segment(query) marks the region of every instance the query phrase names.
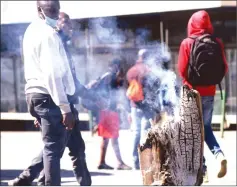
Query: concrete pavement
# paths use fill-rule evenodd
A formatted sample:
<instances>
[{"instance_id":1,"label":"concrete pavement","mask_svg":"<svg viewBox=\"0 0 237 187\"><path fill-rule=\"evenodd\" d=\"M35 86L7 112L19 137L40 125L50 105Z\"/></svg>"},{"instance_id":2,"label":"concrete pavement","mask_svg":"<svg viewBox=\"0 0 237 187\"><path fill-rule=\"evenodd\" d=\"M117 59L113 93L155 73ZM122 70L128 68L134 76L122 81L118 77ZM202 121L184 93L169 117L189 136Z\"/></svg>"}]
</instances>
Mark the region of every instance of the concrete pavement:
<instances>
[{"instance_id":1,"label":"concrete pavement","mask_svg":"<svg viewBox=\"0 0 237 187\"><path fill-rule=\"evenodd\" d=\"M14 178L25 168L30 164L32 159L37 155L42 147L41 137L39 132L1 132L1 185L7 185L7 180ZM100 137L96 136L92 138L90 132L83 132L82 135L86 143L86 153L88 166L92 176L92 185L142 185L141 175L140 171L127 171L111 170L113 171L105 170L98 170L96 168L99 158ZM225 153L228 160L228 173L223 179L217 179L216 176L219 164L216 161L211 153L205 145L205 152L208 166L209 178L210 182L204 185L236 185L236 131L226 131L224 139L220 138L220 132L214 132L221 146ZM126 164L132 165L131 134L129 130L122 130L120 133L120 147L123 159ZM70 159L67 148L61 161L62 175L62 185L78 185L71 170L72 167ZM111 144L109 146L106 158L108 164L112 166L116 167L116 159Z\"/></svg>"}]
</instances>

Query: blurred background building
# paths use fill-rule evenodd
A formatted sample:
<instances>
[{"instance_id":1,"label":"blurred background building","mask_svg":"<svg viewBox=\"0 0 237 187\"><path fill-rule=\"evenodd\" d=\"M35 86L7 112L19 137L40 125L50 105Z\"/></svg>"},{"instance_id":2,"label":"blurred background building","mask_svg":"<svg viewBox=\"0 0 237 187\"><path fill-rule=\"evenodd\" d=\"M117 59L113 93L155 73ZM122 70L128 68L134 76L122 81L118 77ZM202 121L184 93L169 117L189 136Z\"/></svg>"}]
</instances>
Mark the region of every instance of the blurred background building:
<instances>
[{"instance_id":1,"label":"blurred background building","mask_svg":"<svg viewBox=\"0 0 237 187\"><path fill-rule=\"evenodd\" d=\"M78 78L84 83L88 83L89 81L98 77L105 71L109 61L118 56L122 56L125 63L124 67L125 71L136 62L137 51L144 46L151 46L153 41L165 42L171 50L172 61L169 67L177 73L177 61L179 46L181 42L186 36L186 30L188 21L190 17L195 11L203 9L209 13L214 27L215 35L223 40L225 47L227 60L229 64L229 70L228 74L223 82L223 87L227 96L226 101L226 118L228 123L236 124L236 88L237 84L236 79L236 58L237 54L236 43L236 1L148 1L128 1L112 2L106 1L102 2L98 1L61 1L61 10L69 14L72 18L75 32L71 46L72 51ZM23 36L27 27L33 19L37 17L36 10L36 3L33 1L1 1L1 123L0 130L26 129L27 124L32 124L32 118L27 112L24 90L24 65L21 53L21 48ZM216 97L217 100L214 114L213 123L220 123L222 117L220 112L222 111L220 97ZM89 118L86 111L81 108L80 119L87 122ZM88 123L85 123L83 129L88 129Z\"/></svg>"}]
</instances>

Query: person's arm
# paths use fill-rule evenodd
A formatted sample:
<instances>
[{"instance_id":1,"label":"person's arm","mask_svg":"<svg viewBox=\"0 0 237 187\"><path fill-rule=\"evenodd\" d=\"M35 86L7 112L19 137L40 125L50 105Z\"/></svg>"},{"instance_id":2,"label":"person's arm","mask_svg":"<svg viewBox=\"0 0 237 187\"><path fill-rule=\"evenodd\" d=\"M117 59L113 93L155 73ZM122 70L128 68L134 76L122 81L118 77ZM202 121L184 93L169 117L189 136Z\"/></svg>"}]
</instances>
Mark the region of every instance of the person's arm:
<instances>
[{"instance_id":1,"label":"person's arm","mask_svg":"<svg viewBox=\"0 0 237 187\"><path fill-rule=\"evenodd\" d=\"M187 80L187 70L189 61L190 49L188 49L188 45L187 41L183 40L183 41L180 46L178 58L178 70L181 77L184 81L184 85L185 84L191 88L192 88L192 86Z\"/></svg>"},{"instance_id":2,"label":"person's arm","mask_svg":"<svg viewBox=\"0 0 237 187\"><path fill-rule=\"evenodd\" d=\"M97 101L98 99L96 92L95 94L94 91L81 84L79 80L76 79L75 82L77 89L75 94L83 99L89 99L93 101Z\"/></svg>"},{"instance_id":3,"label":"person's arm","mask_svg":"<svg viewBox=\"0 0 237 187\"><path fill-rule=\"evenodd\" d=\"M42 71L44 75L43 79L46 87L54 102L60 109L62 114L68 113L71 112L70 106L67 97L66 90L66 86L68 85L64 85L63 80L64 75L69 72L68 71L68 62L66 57L62 50L64 49L62 48L61 48L59 39L55 33L44 38L41 44L40 49L40 66Z\"/></svg>"},{"instance_id":4,"label":"person's arm","mask_svg":"<svg viewBox=\"0 0 237 187\"><path fill-rule=\"evenodd\" d=\"M222 49L222 53L223 59L225 66L225 75L228 71L228 65L225 54L224 45L220 39L218 37L217 40L220 45Z\"/></svg>"}]
</instances>

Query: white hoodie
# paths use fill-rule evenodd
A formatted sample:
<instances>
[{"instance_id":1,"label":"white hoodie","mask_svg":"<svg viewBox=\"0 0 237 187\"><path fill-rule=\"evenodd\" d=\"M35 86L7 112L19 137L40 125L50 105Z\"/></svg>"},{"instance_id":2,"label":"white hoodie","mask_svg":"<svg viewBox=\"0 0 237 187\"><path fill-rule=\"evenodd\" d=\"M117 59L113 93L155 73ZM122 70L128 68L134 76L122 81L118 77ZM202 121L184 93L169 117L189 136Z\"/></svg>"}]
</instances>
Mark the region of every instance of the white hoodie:
<instances>
[{"instance_id":1,"label":"white hoodie","mask_svg":"<svg viewBox=\"0 0 237 187\"><path fill-rule=\"evenodd\" d=\"M52 27L46 24L44 20L38 19L30 24L25 33L23 40L23 51L25 74L26 83L25 90L25 94L32 93L37 93L50 94L55 104L59 106L61 110L62 114L70 112L70 108L68 100L66 95L73 95L75 92L75 86L72 74L70 68L66 53L63 46L62 42L57 33Z\"/></svg>"}]
</instances>

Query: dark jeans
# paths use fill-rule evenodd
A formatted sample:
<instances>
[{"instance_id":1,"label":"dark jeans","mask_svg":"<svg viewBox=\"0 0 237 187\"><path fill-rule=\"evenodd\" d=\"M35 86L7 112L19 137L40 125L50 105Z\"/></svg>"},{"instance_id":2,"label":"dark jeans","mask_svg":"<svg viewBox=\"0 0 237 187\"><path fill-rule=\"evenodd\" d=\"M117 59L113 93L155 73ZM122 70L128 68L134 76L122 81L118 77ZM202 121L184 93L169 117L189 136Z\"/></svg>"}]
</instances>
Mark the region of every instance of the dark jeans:
<instances>
[{"instance_id":1,"label":"dark jeans","mask_svg":"<svg viewBox=\"0 0 237 187\"><path fill-rule=\"evenodd\" d=\"M29 107L30 112L32 116L36 117L40 124L41 128L44 145L43 151L33 160L31 166L26 169L22 173L19 177L30 182L32 182L39 174L41 171L40 180L40 185L60 185L61 181L60 170L60 158L62 157L66 144L69 149L71 158L73 163L73 167L75 175L78 181L82 185L91 185L91 179L89 171L88 171L85 159L85 145L78 127L79 126L78 122L79 122L78 118L75 126L72 131L67 131L62 123L62 117L61 112L57 106L54 103L49 95L43 94L27 94L27 100ZM78 117L77 111L71 107L74 114Z\"/></svg>"},{"instance_id":2,"label":"dark jeans","mask_svg":"<svg viewBox=\"0 0 237 187\"><path fill-rule=\"evenodd\" d=\"M204 123L204 127L205 141L208 147L212 153L212 154L216 156L220 153L223 153L213 133L213 131L211 125L212 118L214 105L214 96L203 96L201 97L202 105L203 119ZM206 169L205 160L205 156L203 162L203 166L204 172Z\"/></svg>"}]
</instances>

